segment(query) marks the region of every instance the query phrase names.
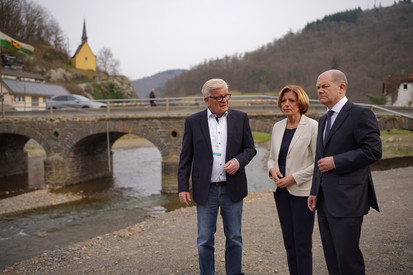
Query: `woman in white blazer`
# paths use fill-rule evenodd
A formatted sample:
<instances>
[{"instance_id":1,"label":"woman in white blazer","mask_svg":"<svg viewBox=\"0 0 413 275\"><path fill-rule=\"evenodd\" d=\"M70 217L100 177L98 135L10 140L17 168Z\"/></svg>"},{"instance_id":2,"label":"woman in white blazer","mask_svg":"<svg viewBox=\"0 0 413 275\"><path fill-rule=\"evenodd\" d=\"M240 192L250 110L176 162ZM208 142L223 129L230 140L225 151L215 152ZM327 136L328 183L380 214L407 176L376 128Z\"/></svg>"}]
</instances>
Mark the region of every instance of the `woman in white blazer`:
<instances>
[{"instance_id":1,"label":"woman in white blazer","mask_svg":"<svg viewBox=\"0 0 413 275\"><path fill-rule=\"evenodd\" d=\"M307 201L310 191L315 157L318 122L304 115L309 109L309 99L302 87L295 85L287 85L280 91L278 99L278 106L287 117L276 123L273 128L270 153L268 163L269 176L274 182L274 196L282 230L290 274L312 274L312 236L314 221L314 214L307 208Z\"/></svg>"}]
</instances>

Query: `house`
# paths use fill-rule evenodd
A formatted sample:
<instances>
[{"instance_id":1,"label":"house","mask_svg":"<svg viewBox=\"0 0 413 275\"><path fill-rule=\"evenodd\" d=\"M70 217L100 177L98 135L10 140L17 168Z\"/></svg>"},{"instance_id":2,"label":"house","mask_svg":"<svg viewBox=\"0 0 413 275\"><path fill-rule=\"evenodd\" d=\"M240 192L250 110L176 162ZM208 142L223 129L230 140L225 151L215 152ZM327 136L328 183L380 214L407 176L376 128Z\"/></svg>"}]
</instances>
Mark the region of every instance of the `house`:
<instances>
[{"instance_id":1,"label":"house","mask_svg":"<svg viewBox=\"0 0 413 275\"><path fill-rule=\"evenodd\" d=\"M402 75L388 76L385 80L383 84L383 93L387 98L387 104L395 106L413 106L413 72L408 75Z\"/></svg>"},{"instance_id":2,"label":"house","mask_svg":"<svg viewBox=\"0 0 413 275\"><path fill-rule=\"evenodd\" d=\"M45 81L44 77L42 75L35 73L27 72L20 70L3 69L1 71L2 78L5 79L9 79L16 80L33 82L40 83L44 83Z\"/></svg>"},{"instance_id":3,"label":"house","mask_svg":"<svg viewBox=\"0 0 413 275\"><path fill-rule=\"evenodd\" d=\"M81 44L77 49L74 55L71 59L71 62L74 67L78 69L96 71L96 58L87 42L88 38L86 33L86 29L85 22L84 20L83 28L83 32L81 40Z\"/></svg>"},{"instance_id":4,"label":"house","mask_svg":"<svg viewBox=\"0 0 413 275\"><path fill-rule=\"evenodd\" d=\"M17 76L13 79L10 78L10 72L6 72L9 70L2 70L2 81L0 85L0 95L3 95L4 101L4 105L8 106L16 110L45 110L47 98L48 99L53 96L70 94L63 86L54 84L45 84L44 81L39 81L40 77L27 72L18 71L14 71ZM29 75L34 75L31 79ZM18 80L20 79L24 79L24 81Z\"/></svg>"}]
</instances>

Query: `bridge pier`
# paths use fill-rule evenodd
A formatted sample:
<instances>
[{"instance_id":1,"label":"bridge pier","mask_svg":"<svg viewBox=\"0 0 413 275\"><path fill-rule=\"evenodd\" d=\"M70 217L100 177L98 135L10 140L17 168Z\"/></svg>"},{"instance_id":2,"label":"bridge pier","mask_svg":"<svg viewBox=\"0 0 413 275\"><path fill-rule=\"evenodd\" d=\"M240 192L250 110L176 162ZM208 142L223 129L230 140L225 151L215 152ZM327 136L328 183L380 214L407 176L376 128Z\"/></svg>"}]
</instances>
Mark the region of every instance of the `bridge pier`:
<instances>
[{"instance_id":1,"label":"bridge pier","mask_svg":"<svg viewBox=\"0 0 413 275\"><path fill-rule=\"evenodd\" d=\"M44 161L44 178L45 184L53 188L59 187L63 187L68 182L70 182L70 166L67 159L64 158L58 154L53 154L52 156L48 156Z\"/></svg>"},{"instance_id":2,"label":"bridge pier","mask_svg":"<svg viewBox=\"0 0 413 275\"><path fill-rule=\"evenodd\" d=\"M107 158L103 158L103 160L91 159L87 162L83 161L79 161L79 159L65 158L58 154L54 154L47 157L44 162L44 177L45 184L52 188L57 188L69 185L83 182L112 175L112 169L108 170Z\"/></svg>"},{"instance_id":3,"label":"bridge pier","mask_svg":"<svg viewBox=\"0 0 413 275\"><path fill-rule=\"evenodd\" d=\"M90 144L87 140L82 140L75 145L68 156L60 153L55 153L48 156L47 157L44 162L45 180L45 184L53 188L63 187L68 185L80 183L99 178L112 176L113 172L113 152L110 150L110 156L108 155L107 146L105 146L105 140L99 139L94 136L93 140Z\"/></svg>"},{"instance_id":4,"label":"bridge pier","mask_svg":"<svg viewBox=\"0 0 413 275\"><path fill-rule=\"evenodd\" d=\"M177 180L177 174L179 162L179 157L176 155L170 155L162 158L162 192L165 193L177 193L178 191Z\"/></svg>"}]
</instances>

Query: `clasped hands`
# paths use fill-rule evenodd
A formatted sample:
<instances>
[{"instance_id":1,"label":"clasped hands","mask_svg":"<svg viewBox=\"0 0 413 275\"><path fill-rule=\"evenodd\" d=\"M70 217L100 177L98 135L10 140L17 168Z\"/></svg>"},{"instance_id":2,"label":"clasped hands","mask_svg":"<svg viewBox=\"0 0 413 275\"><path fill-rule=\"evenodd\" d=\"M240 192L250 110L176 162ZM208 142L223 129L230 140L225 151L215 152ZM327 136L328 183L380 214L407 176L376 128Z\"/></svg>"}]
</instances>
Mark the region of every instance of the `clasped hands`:
<instances>
[{"instance_id":1,"label":"clasped hands","mask_svg":"<svg viewBox=\"0 0 413 275\"><path fill-rule=\"evenodd\" d=\"M285 188L290 186L295 183L295 180L293 176L291 175L284 177L281 173L280 171L276 170L273 168L271 168L270 171L270 177L275 183L279 188Z\"/></svg>"}]
</instances>

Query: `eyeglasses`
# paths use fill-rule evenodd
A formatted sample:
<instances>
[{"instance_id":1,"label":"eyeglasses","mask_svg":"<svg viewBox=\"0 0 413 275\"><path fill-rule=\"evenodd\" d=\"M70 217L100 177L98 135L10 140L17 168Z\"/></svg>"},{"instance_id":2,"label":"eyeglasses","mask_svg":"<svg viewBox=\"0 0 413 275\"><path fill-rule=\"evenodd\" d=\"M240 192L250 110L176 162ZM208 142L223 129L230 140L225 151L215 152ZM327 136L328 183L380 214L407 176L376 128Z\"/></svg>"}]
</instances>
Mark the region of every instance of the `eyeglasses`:
<instances>
[{"instance_id":1,"label":"eyeglasses","mask_svg":"<svg viewBox=\"0 0 413 275\"><path fill-rule=\"evenodd\" d=\"M214 99L219 102L222 102L224 99L227 100L231 98L231 94L227 94L223 96L214 97L210 96L208 98Z\"/></svg>"}]
</instances>

